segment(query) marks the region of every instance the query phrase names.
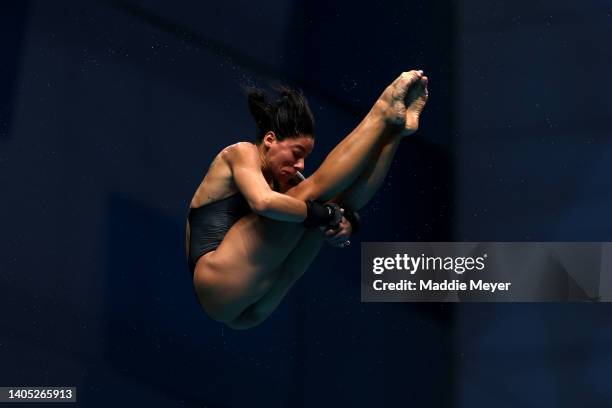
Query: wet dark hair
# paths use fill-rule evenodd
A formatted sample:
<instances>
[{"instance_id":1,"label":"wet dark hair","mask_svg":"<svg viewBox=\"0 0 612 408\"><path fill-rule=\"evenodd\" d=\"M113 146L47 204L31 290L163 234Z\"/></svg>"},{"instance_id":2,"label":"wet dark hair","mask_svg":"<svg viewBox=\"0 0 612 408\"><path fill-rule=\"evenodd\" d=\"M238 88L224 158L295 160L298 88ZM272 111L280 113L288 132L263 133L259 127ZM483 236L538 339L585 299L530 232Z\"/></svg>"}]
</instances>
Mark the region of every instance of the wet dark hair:
<instances>
[{"instance_id":1,"label":"wet dark hair","mask_svg":"<svg viewBox=\"0 0 612 408\"><path fill-rule=\"evenodd\" d=\"M285 86L277 86L272 89L279 95L275 101L271 101L270 95L261 89L252 87L246 90L249 110L255 121L257 127L256 142L259 146L267 132L272 131L275 133L277 140L282 140L286 138L295 138L301 136L305 136L314 138L314 119L305 97L301 91Z\"/></svg>"}]
</instances>

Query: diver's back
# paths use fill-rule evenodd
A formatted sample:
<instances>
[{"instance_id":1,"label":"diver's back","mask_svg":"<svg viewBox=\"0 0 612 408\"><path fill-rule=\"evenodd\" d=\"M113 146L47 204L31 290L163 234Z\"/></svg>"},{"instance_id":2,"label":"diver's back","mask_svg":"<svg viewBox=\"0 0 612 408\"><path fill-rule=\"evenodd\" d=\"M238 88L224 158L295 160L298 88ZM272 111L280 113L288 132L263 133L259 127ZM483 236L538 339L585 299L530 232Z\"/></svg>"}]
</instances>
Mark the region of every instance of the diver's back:
<instances>
[{"instance_id":1,"label":"diver's back","mask_svg":"<svg viewBox=\"0 0 612 408\"><path fill-rule=\"evenodd\" d=\"M233 146L229 146L218 154L212 162L203 179L196 191L191 201L190 208L197 208L228 197L238 192L237 187L233 181L232 172L227 162L224 158L224 152Z\"/></svg>"}]
</instances>

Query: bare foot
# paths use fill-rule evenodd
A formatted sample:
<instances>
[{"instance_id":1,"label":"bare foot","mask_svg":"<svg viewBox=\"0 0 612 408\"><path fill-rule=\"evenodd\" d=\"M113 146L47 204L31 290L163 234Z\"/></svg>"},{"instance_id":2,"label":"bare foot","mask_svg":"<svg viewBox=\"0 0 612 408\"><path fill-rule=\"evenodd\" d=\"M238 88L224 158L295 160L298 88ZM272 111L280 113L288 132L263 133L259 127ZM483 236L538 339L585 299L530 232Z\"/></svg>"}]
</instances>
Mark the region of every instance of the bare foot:
<instances>
[{"instance_id":1,"label":"bare foot","mask_svg":"<svg viewBox=\"0 0 612 408\"><path fill-rule=\"evenodd\" d=\"M417 131L419 124L419 119L428 99L428 92L427 88L428 78L419 70L414 70L403 73L390 85L384 91L379 100L383 102L385 119L388 125L401 136L407 136L412 134Z\"/></svg>"}]
</instances>

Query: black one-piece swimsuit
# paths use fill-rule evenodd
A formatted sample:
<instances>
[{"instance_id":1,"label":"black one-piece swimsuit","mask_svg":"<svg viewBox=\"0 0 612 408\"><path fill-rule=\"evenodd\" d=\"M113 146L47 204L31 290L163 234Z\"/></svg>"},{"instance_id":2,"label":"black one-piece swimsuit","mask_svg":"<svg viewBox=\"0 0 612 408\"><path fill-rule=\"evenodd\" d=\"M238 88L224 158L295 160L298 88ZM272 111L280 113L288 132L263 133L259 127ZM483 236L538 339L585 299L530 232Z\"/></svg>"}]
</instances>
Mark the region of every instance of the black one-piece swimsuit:
<instances>
[{"instance_id":1,"label":"black one-piece swimsuit","mask_svg":"<svg viewBox=\"0 0 612 408\"><path fill-rule=\"evenodd\" d=\"M193 275L197 261L202 256L216 249L220 244L231 226L241 218L251 212L250 206L242 194L238 193L217 201L209 203L197 208L190 208L188 217L190 228L190 237L188 262L190 271Z\"/></svg>"}]
</instances>

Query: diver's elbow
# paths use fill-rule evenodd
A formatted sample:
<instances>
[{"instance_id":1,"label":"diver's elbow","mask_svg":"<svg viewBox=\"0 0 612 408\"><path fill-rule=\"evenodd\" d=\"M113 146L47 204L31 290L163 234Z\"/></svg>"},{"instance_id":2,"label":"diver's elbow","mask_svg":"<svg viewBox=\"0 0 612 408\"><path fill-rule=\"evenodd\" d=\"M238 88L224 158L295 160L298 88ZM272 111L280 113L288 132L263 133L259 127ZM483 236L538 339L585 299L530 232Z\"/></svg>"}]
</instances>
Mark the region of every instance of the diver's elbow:
<instances>
[{"instance_id":1,"label":"diver's elbow","mask_svg":"<svg viewBox=\"0 0 612 408\"><path fill-rule=\"evenodd\" d=\"M259 215L264 215L269 211L271 204L271 202L270 197L266 196L262 196L255 199L249 202L249 204L253 212Z\"/></svg>"}]
</instances>

